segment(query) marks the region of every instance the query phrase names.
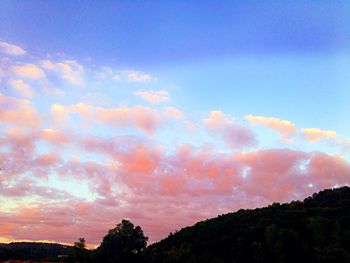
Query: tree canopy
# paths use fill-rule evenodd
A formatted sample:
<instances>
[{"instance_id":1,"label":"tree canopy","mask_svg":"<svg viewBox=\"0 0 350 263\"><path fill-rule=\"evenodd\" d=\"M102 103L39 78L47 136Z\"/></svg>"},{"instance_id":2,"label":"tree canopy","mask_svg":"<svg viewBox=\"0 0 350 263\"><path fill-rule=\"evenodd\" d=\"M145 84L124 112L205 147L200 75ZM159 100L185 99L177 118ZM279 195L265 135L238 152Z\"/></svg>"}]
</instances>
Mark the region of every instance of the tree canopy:
<instances>
[{"instance_id":1,"label":"tree canopy","mask_svg":"<svg viewBox=\"0 0 350 263\"><path fill-rule=\"evenodd\" d=\"M271 263L308 262L326 263L337 262L350 262L350 187L344 187L325 190L302 201L297 201L286 204L275 203L267 207L251 210L241 210L197 223L193 226L185 228L163 240L148 247L144 252L144 260L148 263L210 263L214 262L229 263L247 263L254 262L258 263L267 262Z\"/></svg>"},{"instance_id":2,"label":"tree canopy","mask_svg":"<svg viewBox=\"0 0 350 263\"><path fill-rule=\"evenodd\" d=\"M97 262L136 262L139 258L140 252L144 250L146 247L148 239L144 234L140 226L134 226L130 221L126 220L122 220L115 228L109 230L108 234L104 237L102 243L97 249L95 258Z\"/></svg>"}]
</instances>

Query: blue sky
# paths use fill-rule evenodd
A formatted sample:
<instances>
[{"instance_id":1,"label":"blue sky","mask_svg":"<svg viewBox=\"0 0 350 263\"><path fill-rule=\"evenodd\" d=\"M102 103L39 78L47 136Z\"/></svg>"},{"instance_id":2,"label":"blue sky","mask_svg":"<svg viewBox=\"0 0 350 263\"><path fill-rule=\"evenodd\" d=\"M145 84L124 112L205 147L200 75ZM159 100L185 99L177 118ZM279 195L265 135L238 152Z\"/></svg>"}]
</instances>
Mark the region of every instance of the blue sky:
<instances>
[{"instance_id":1,"label":"blue sky","mask_svg":"<svg viewBox=\"0 0 350 263\"><path fill-rule=\"evenodd\" d=\"M215 215L245 207L263 206L272 202L299 199L324 188L350 183L350 125L348 121L350 90L350 1L64 1L5 1L0 2L0 142L0 200L6 204L0 211L2 241L33 239L34 232L37 240L72 242L79 236L85 236L92 246L98 243L107 225L115 224L117 219L128 218L145 227L153 243L175 229ZM86 211L99 210L106 216L103 220ZM92 232L91 223L100 222ZM14 212L17 219L12 222Z\"/></svg>"},{"instance_id":2,"label":"blue sky","mask_svg":"<svg viewBox=\"0 0 350 263\"><path fill-rule=\"evenodd\" d=\"M199 5L194 1L153 1L146 4L142 1L110 1L82 3L78 1L2 1L0 30L3 40L19 44L34 54L61 52L81 61L90 60L94 65L121 68L135 68L161 76L161 79L181 88L185 92L179 92L180 101L185 100L195 109L206 110L211 107L221 107L230 111L234 114L245 114L248 109L256 113L271 115L278 109L281 116L299 121L300 111L309 110L307 122L314 121L320 110L325 108L322 119L313 125L325 126L329 123L337 126L334 115L348 110L347 105L349 78L349 31L350 19L348 13L349 1L288 1L284 2L266 1L263 6L259 1L221 1L219 6L205 1ZM309 103L317 92L317 103ZM230 105L236 105L234 109Z\"/></svg>"}]
</instances>

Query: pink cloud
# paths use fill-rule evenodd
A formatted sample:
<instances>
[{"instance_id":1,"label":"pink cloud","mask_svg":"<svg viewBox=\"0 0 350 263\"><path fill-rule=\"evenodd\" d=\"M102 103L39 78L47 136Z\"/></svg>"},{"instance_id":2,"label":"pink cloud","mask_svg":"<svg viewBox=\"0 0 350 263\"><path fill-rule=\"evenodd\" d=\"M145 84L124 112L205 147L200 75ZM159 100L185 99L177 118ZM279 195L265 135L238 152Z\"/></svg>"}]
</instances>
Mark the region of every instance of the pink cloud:
<instances>
[{"instance_id":1,"label":"pink cloud","mask_svg":"<svg viewBox=\"0 0 350 263\"><path fill-rule=\"evenodd\" d=\"M40 79L45 77L45 75L44 71L35 65L33 64L24 64L26 65L18 66L14 66L11 68L12 72L19 76L20 77L31 79Z\"/></svg>"},{"instance_id":2,"label":"pink cloud","mask_svg":"<svg viewBox=\"0 0 350 263\"><path fill-rule=\"evenodd\" d=\"M179 109L172 107L166 107L164 110L164 114L169 117L172 118L176 119L180 119L183 118L183 114Z\"/></svg>"},{"instance_id":3,"label":"pink cloud","mask_svg":"<svg viewBox=\"0 0 350 263\"><path fill-rule=\"evenodd\" d=\"M4 123L14 123L17 127L5 130L0 137L0 147L7 150L0 152L0 196L13 200L28 200L21 205L16 202L6 209L0 209L0 222L4 224L0 231L3 237L12 240L33 239L73 243L80 236L84 236L90 244L98 244L109 229L113 227L123 218L128 218L141 226L152 241L156 241L179 228L213 216L243 208L253 208L271 203L303 198L312 193L324 188L349 183L350 166L348 162L339 156L316 152L305 152L286 149L276 149L226 153L218 152L212 144L197 147L184 143L171 152L153 138L127 135L107 138L90 135L78 135L63 129L53 128L43 129L39 126L28 129L16 124L21 117L19 113L16 121L0 115ZM135 127L153 133L165 118L164 111L139 106L110 108L95 107L87 104L76 104L71 106L54 105L52 111L70 119L70 114L76 114L84 119L113 127ZM237 148L254 144L255 138L251 131L236 123L234 119L224 113L216 111L203 121L209 131L219 135ZM76 197L64 190L45 184L49 174L56 174L61 181L71 181L87 184L92 197L89 199L85 196ZM29 113L30 105L27 101L1 96L0 106L14 113L24 107ZM139 124L137 119L143 119L149 114L152 124ZM45 142L49 149L44 152L39 151L38 142ZM71 151L75 155L67 157L66 153ZM92 154L93 158L85 157Z\"/></svg>"},{"instance_id":4,"label":"pink cloud","mask_svg":"<svg viewBox=\"0 0 350 263\"><path fill-rule=\"evenodd\" d=\"M135 91L134 94L151 103L160 103L167 102L170 100L168 92L163 90L156 91L152 91L152 90L150 91Z\"/></svg>"},{"instance_id":5,"label":"pink cloud","mask_svg":"<svg viewBox=\"0 0 350 263\"><path fill-rule=\"evenodd\" d=\"M9 83L11 87L15 90L21 95L27 98L32 98L34 95L35 94L30 85L26 83L22 80L10 80Z\"/></svg>"},{"instance_id":6,"label":"pink cloud","mask_svg":"<svg viewBox=\"0 0 350 263\"><path fill-rule=\"evenodd\" d=\"M265 205L275 201L286 201L303 198L309 194L323 188L348 183L350 164L340 157L317 152L309 153L284 149L275 149L242 153L233 155L218 153L211 147L203 147L197 148L190 145L181 145L175 153L167 153L160 146L137 138L116 137L112 140L85 137L82 145L86 150L103 153L111 157L117 165L99 164L91 162L71 161L62 164L54 153L38 156L30 166L55 167L59 164L61 168L54 168L63 176L68 176L90 182L90 188L100 196L94 201L86 201L67 195L58 195L34 185L32 181L19 184L20 188L8 189L8 195L24 193L28 195L39 194L43 201L37 201L30 206L14 207L12 211L0 211L0 222L11 222L12 225L3 230L3 236L10 239L30 239L63 241L72 243L80 236L84 236L90 244L98 244L109 228L111 228L123 218L128 218L137 224L141 225L147 235L154 241L166 236L170 232L203 219L244 207L253 207Z\"/></svg>"},{"instance_id":7,"label":"pink cloud","mask_svg":"<svg viewBox=\"0 0 350 263\"><path fill-rule=\"evenodd\" d=\"M70 116L73 113L77 113L84 121L88 121L88 123L107 125L113 128L136 128L142 130L151 135L154 135L157 129L165 120L165 114L158 110L148 107L143 106L107 108L101 107L96 107L86 103L80 103L69 106L67 106L56 104L52 105L51 110L53 118L53 123L60 124L65 124L69 122ZM175 115L170 117L175 118Z\"/></svg>"},{"instance_id":8,"label":"pink cloud","mask_svg":"<svg viewBox=\"0 0 350 263\"><path fill-rule=\"evenodd\" d=\"M59 77L72 84L81 86L85 84L85 82L82 76L82 74L84 71L84 67L75 61L73 60L68 60L60 62L55 63L49 60L45 60L41 62L42 67L48 71L51 71L56 73Z\"/></svg>"},{"instance_id":9,"label":"pink cloud","mask_svg":"<svg viewBox=\"0 0 350 263\"><path fill-rule=\"evenodd\" d=\"M302 134L305 139L313 143L315 143L322 139L333 138L335 138L337 135L335 131L327 130L322 130L318 128L306 128L302 129Z\"/></svg>"},{"instance_id":10,"label":"pink cloud","mask_svg":"<svg viewBox=\"0 0 350 263\"><path fill-rule=\"evenodd\" d=\"M255 135L250 129L238 123L231 117L227 115L220 111L212 111L209 116L209 117L203 120L204 124L211 133L217 134L222 137L229 147L240 149L238 148L257 146L257 141Z\"/></svg>"},{"instance_id":11,"label":"pink cloud","mask_svg":"<svg viewBox=\"0 0 350 263\"><path fill-rule=\"evenodd\" d=\"M161 120L161 116L159 112L155 110L148 107L141 106L137 106L130 108L127 107L109 108L92 107L86 104L79 104L73 106L72 111L80 114L83 118L95 120L97 123L104 124L114 127L129 128L135 127L145 131L150 134L154 134L157 127Z\"/></svg>"},{"instance_id":12,"label":"pink cloud","mask_svg":"<svg viewBox=\"0 0 350 263\"><path fill-rule=\"evenodd\" d=\"M26 54L26 51L22 48L18 46L5 42L0 42L0 48L4 54L14 55L18 55L17 56Z\"/></svg>"},{"instance_id":13,"label":"pink cloud","mask_svg":"<svg viewBox=\"0 0 350 263\"><path fill-rule=\"evenodd\" d=\"M245 118L248 121L254 124L257 124L265 126L268 128L275 130L280 133L281 137L282 140L286 140L287 141L293 139L294 136L297 131L297 129L293 123L289 121L280 119L278 118L266 117L262 116L246 115Z\"/></svg>"},{"instance_id":14,"label":"pink cloud","mask_svg":"<svg viewBox=\"0 0 350 263\"><path fill-rule=\"evenodd\" d=\"M33 106L30 105L29 101L12 97L5 96L0 93L0 112L1 110L0 119L0 123L8 124L16 126L20 126L30 128L35 128L39 126L40 122L40 118L38 113Z\"/></svg>"},{"instance_id":15,"label":"pink cloud","mask_svg":"<svg viewBox=\"0 0 350 263\"><path fill-rule=\"evenodd\" d=\"M70 143L74 138L71 137L75 136L71 133L65 132L61 130L49 129L44 129L36 132L36 139L45 141L55 146L62 145L66 145Z\"/></svg>"}]
</instances>

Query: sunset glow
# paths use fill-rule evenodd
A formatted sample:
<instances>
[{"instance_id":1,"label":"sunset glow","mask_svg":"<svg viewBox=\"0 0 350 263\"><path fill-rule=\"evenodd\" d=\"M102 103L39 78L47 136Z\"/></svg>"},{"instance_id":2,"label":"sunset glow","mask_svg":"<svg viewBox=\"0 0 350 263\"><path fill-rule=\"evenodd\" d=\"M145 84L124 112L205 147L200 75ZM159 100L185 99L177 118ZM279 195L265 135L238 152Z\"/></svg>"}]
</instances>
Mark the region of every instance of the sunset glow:
<instances>
[{"instance_id":1,"label":"sunset glow","mask_svg":"<svg viewBox=\"0 0 350 263\"><path fill-rule=\"evenodd\" d=\"M96 1L84 6L75 1L5 1L0 4L0 242L23 240L46 240L71 244L79 237L84 237L91 248L98 245L105 233L124 218L140 225L152 243L166 237L171 232L205 219L244 208L260 207L275 202L284 202L301 199L321 189L350 184L350 66L349 1L309 3L267 1L263 9L255 2L224 1L219 5L189 1L152 1L148 3L139 1Z\"/></svg>"}]
</instances>

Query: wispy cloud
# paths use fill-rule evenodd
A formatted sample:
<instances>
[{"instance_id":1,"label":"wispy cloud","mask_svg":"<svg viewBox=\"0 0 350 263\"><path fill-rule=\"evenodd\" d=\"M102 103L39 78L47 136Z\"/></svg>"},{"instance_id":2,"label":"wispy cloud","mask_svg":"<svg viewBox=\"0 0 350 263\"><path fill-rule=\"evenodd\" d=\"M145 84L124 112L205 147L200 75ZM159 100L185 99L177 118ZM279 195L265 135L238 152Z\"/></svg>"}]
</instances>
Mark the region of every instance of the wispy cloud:
<instances>
[{"instance_id":1,"label":"wispy cloud","mask_svg":"<svg viewBox=\"0 0 350 263\"><path fill-rule=\"evenodd\" d=\"M9 85L21 95L27 98L32 98L35 94L35 93L30 85L26 83L22 80L11 80L7 83L9 83Z\"/></svg>"},{"instance_id":2,"label":"wispy cloud","mask_svg":"<svg viewBox=\"0 0 350 263\"><path fill-rule=\"evenodd\" d=\"M140 71L130 70L121 70L123 71L118 71L113 77L114 80L118 80L125 79L125 78L130 82L135 82L144 83L154 81L158 80L157 79L146 73Z\"/></svg>"},{"instance_id":3,"label":"wispy cloud","mask_svg":"<svg viewBox=\"0 0 350 263\"><path fill-rule=\"evenodd\" d=\"M3 53L11 55L22 55L26 54L26 51L22 48L18 46L11 44L10 44L6 42L0 42L0 49L2 52Z\"/></svg>"},{"instance_id":4,"label":"wispy cloud","mask_svg":"<svg viewBox=\"0 0 350 263\"><path fill-rule=\"evenodd\" d=\"M138 96L147 101L151 103L161 103L170 101L170 97L168 92L164 90L154 91L147 91L142 90L133 92L136 96Z\"/></svg>"},{"instance_id":5,"label":"wispy cloud","mask_svg":"<svg viewBox=\"0 0 350 263\"><path fill-rule=\"evenodd\" d=\"M260 116L248 115L246 115L245 118L248 121L254 124L257 124L262 125L268 128L276 131L280 133L281 139L287 141L293 139L297 131L297 129L294 124L290 121L277 118Z\"/></svg>"},{"instance_id":6,"label":"wispy cloud","mask_svg":"<svg viewBox=\"0 0 350 263\"><path fill-rule=\"evenodd\" d=\"M84 85L84 80L82 76L83 70L84 72L84 67L75 61L73 60L68 60L60 62L55 63L49 60L45 60L41 62L42 67L49 71L52 71L56 73L60 77L70 83L74 85Z\"/></svg>"},{"instance_id":7,"label":"wispy cloud","mask_svg":"<svg viewBox=\"0 0 350 263\"><path fill-rule=\"evenodd\" d=\"M23 78L34 79L40 79L45 77L45 75L44 71L37 66L33 64L24 64L26 65L18 66L14 66L11 68L12 72L16 74L18 76Z\"/></svg>"},{"instance_id":8,"label":"wispy cloud","mask_svg":"<svg viewBox=\"0 0 350 263\"><path fill-rule=\"evenodd\" d=\"M249 128L244 126L236 121L231 117L218 110L215 110L210 113L209 117L205 118L203 121L204 124L211 133L217 134L222 137L228 146L239 149L241 148L248 147L257 146L257 141L255 135Z\"/></svg>"},{"instance_id":9,"label":"wispy cloud","mask_svg":"<svg viewBox=\"0 0 350 263\"><path fill-rule=\"evenodd\" d=\"M335 138L337 135L335 131L327 130L322 130L318 128L303 128L301 131L304 138L309 141L313 143L315 143L322 139L333 138Z\"/></svg>"}]
</instances>

